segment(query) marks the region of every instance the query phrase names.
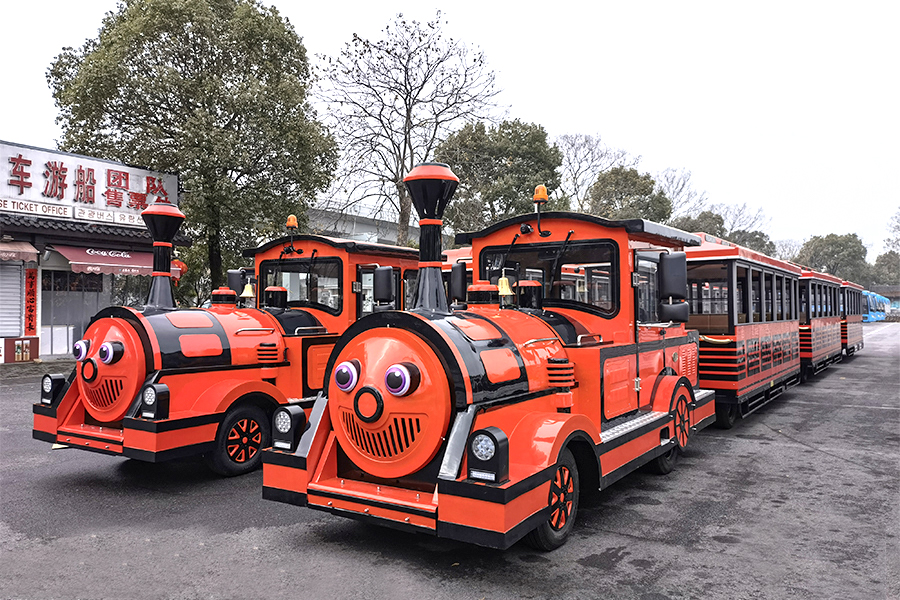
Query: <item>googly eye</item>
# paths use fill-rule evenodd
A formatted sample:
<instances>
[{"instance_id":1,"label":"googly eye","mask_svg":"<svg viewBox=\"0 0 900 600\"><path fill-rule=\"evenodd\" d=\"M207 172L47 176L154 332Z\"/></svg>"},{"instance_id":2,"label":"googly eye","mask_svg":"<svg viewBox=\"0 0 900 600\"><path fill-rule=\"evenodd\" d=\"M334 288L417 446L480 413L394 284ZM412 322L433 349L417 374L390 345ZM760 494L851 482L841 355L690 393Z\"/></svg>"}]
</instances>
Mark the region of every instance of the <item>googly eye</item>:
<instances>
[{"instance_id":1,"label":"googly eye","mask_svg":"<svg viewBox=\"0 0 900 600\"><path fill-rule=\"evenodd\" d=\"M416 390L419 384L420 378L420 373L417 367L410 363L399 363L388 368L385 374L385 387L393 396L404 396L409 394Z\"/></svg>"},{"instance_id":2,"label":"googly eye","mask_svg":"<svg viewBox=\"0 0 900 600\"><path fill-rule=\"evenodd\" d=\"M87 358L90 347L90 340L80 340L74 344L73 349L73 353L75 360L80 362L85 360Z\"/></svg>"},{"instance_id":3,"label":"googly eye","mask_svg":"<svg viewBox=\"0 0 900 600\"><path fill-rule=\"evenodd\" d=\"M124 346L121 342L115 341L113 342L106 342L101 345L98 351L98 357L101 362L105 364L111 364L116 362L121 358L124 353Z\"/></svg>"},{"instance_id":4,"label":"googly eye","mask_svg":"<svg viewBox=\"0 0 900 600\"><path fill-rule=\"evenodd\" d=\"M341 391L348 392L352 390L356 385L359 379L360 367L359 361L355 360L345 361L338 365L334 372L334 380L336 385Z\"/></svg>"}]
</instances>

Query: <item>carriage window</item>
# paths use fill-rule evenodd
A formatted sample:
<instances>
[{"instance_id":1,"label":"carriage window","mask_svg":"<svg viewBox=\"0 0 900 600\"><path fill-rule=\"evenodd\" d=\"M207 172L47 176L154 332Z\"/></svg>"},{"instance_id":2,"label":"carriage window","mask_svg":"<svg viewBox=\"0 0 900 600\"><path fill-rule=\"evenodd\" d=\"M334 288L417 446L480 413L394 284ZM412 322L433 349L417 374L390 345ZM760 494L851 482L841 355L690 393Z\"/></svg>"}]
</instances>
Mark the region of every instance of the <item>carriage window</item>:
<instances>
[{"instance_id":1,"label":"carriage window","mask_svg":"<svg viewBox=\"0 0 900 600\"><path fill-rule=\"evenodd\" d=\"M800 283L799 299L800 305L800 321L804 323L808 322L809 308L809 282L804 281Z\"/></svg>"},{"instance_id":2,"label":"carriage window","mask_svg":"<svg viewBox=\"0 0 900 600\"><path fill-rule=\"evenodd\" d=\"M793 287L795 284L795 280L788 278L785 283L785 319L790 320L795 319L793 301Z\"/></svg>"},{"instance_id":3,"label":"carriage window","mask_svg":"<svg viewBox=\"0 0 900 600\"><path fill-rule=\"evenodd\" d=\"M760 272L754 269L755 270L751 270L751 296L752 302L753 322L761 322L761 295Z\"/></svg>"},{"instance_id":4,"label":"carriage window","mask_svg":"<svg viewBox=\"0 0 900 600\"><path fill-rule=\"evenodd\" d=\"M766 312L765 320L769 322L774 320L773 313L774 291L774 276L769 273L765 273L764 276L765 298L765 314Z\"/></svg>"},{"instance_id":5,"label":"carriage window","mask_svg":"<svg viewBox=\"0 0 900 600\"><path fill-rule=\"evenodd\" d=\"M592 240L588 242L553 243L486 248L481 254L480 279L495 282L502 274L508 277L511 285L522 278L543 282L545 305L573 304L591 308L605 315L614 315L618 310L618 265L617 247L613 242Z\"/></svg>"},{"instance_id":6,"label":"carriage window","mask_svg":"<svg viewBox=\"0 0 900 600\"><path fill-rule=\"evenodd\" d=\"M266 287L274 285L286 288L288 293L288 305L292 307L307 307L322 310L336 315L342 313L343 303L343 291L342 262L336 258L313 258L264 261L260 266L260 277L263 291Z\"/></svg>"},{"instance_id":7,"label":"carriage window","mask_svg":"<svg viewBox=\"0 0 900 600\"><path fill-rule=\"evenodd\" d=\"M658 316L657 304L658 300L657 287L657 262L650 260L639 258L637 271L638 277L637 297L638 311L637 318L639 322L645 322L650 323L659 321Z\"/></svg>"},{"instance_id":8,"label":"carriage window","mask_svg":"<svg viewBox=\"0 0 900 600\"><path fill-rule=\"evenodd\" d=\"M784 283L784 277L780 275L776 275L774 280L775 282L775 293L776 297L775 304L775 318L779 321L784 319L783 291Z\"/></svg>"},{"instance_id":9,"label":"carriage window","mask_svg":"<svg viewBox=\"0 0 900 600\"><path fill-rule=\"evenodd\" d=\"M704 333L727 333L729 329L728 306L730 299L726 263L688 263L687 269L689 304L691 311L688 327L697 329ZM743 294L743 286L738 279L738 292L739 296ZM746 277L746 268L742 270ZM746 313L742 316L746 319Z\"/></svg>"},{"instance_id":10,"label":"carriage window","mask_svg":"<svg viewBox=\"0 0 900 600\"><path fill-rule=\"evenodd\" d=\"M744 267L737 267L737 293L738 307L737 323L746 323L749 312L749 291L746 284L748 273L748 269Z\"/></svg>"}]
</instances>

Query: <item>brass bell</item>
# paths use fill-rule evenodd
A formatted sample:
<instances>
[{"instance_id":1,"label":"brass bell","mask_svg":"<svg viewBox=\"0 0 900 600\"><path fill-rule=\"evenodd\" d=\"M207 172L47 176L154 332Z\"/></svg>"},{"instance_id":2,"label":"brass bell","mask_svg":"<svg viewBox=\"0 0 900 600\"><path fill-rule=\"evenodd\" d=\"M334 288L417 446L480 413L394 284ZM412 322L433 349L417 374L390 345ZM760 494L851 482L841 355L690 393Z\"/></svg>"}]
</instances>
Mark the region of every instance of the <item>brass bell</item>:
<instances>
[{"instance_id":1,"label":"brass bell","mask_svg":"<svg viewBox=\"0 0 900 600\"><path fill-rule=\"evenodd\" d=\"M252 284L249 281L245 286L240 296L240 298L244 299L253 298L256 296L255 295Z\"/></svg>"},{"instance_id":2,"label":"brass bell","mask_svg":"<svg viewBox=\"0 0 900 600\"><path fill-rule=\"evenodd\" d=\"M503 277L499 278L498 283L498 292L500 296L513 296L515 295L511 288L508 277Z\"/></svg>"}]
</instances>

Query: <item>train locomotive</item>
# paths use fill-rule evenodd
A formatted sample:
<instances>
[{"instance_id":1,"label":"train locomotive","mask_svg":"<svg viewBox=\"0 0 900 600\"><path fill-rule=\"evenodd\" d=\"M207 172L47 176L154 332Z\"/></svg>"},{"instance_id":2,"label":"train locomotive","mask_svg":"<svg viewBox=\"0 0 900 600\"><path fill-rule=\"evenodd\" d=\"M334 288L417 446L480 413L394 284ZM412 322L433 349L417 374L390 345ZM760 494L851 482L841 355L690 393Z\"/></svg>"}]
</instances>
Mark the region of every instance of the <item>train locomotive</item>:
<instances>
[{"instance_id":1,"label":"train locomotive","mask_svg":"<svg viewBox=\"0 0 900 600\"><path fill-rule=\"evenodd\" d=\"M586 215L539 212L547 197L542 185L534 193L538 212L508 219L479 232L457 235L457 244L471 244L473 285L465 286L467 265L461 261L452 268L449 301L441 277L441 216L459 181L446 164L424 163L404 178L419 216L421 234L419 272L414 308L403 312L388 308L389 294L375 293L386 307L352 324L337 342L329 360L325 384L309 415L289 405L275 410L272 449L263 451L263 497L384 525L504 549L524 538L536 548L551 550L564 543L572 529L582 492L604 488L644 464L661 473L669 472L694 433L715 420L714 393L697 386L698 335L684 328L687 318L685 245L700 244L696 236L640 219L613 221Z\"/></svg>"},{"instance_id":2,"label":"train locomotive","mask_svg":"<svg viewBox=\"0 0 900 600\"><path fill-rule=\"evenodd\" d=\"M255 274L261 290L258 308L241 306L236 291L226 286L214 291L210 309L176 309L170 279L171 243L185 216L174 206L157 202L142 214L154 240L154 270L148 302L143 310L114 306L98 312L74 348L76 367L69 376L48 373L42 380L41 400L34 405L33 438L65 446L153 462L201 454L212 469L223 475L239 475L259 467L262 449L271 445L270 420L275 407L289 403L309 409L323 382L328 356L339 335L366 308L366 282L379 264L392 270L399 291L404 270L415 273L416 250L308 235L292 235L244 253L255 261Z\"/></svg>"}]
</instances>

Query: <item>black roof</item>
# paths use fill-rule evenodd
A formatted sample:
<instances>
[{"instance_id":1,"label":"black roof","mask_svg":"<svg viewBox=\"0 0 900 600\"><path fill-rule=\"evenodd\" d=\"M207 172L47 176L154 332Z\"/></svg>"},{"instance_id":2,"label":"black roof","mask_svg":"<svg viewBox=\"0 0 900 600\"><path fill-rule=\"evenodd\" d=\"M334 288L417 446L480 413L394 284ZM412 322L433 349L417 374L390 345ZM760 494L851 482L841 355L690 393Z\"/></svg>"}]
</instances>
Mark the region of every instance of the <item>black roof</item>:
<instances>
[{"instance_id":1,"label":"black roof","mask_svg":"<svg viewBox=\"0 0 900 600\"><path fill-rule=\"evenodd\" d=\"M86 243L85 236L89 236L91 242L126 243L130 242L140 246L152 246L152 239L149 232L145 227L137 228L95 223L44 218L30 215L13 213L0 213L0 234L24 234L34 236L37 243L68 242L78 245ZM178 246L192 246L192 238L179 232L174 239L174 244Z\"/></svg>"},{"instance_id":2,"label":"black roof","mask_svg":"<svg viewBox=\"0 0 900 600\"><path fill-rule=\"evenodd\" d=\"M659 238L664 242L677 242L685 246L699 246L702 238L675 228L642 219L612 220L581 213L561 212L547 212L541 214L542 219L569 219L580 220L606 227L622 227L629 233L643 234ZM474 239L486 236L508 226L536 220L538 216L534 213L528 213L500 221L480 231L458 233L455 238L455 244L470 245Z\"/></svg>"},{"instance_id":3,"label":"black roof","mask_svg":"<svg viewBox=\"0 0 900 600\"><path fill-rule=\"evenodd\" d=\"M298 241L313 241L322 243L354 253L394 256L402 258L417 259L419 255L419 250L413 248L393 246L384 244L361 242L312 234L299 234L292 236L286 236L266 243L256 248L246 249L241 253L245 257L253 257L274 247L287 245L291 240Z\"/></svg>"}]
</instances>

